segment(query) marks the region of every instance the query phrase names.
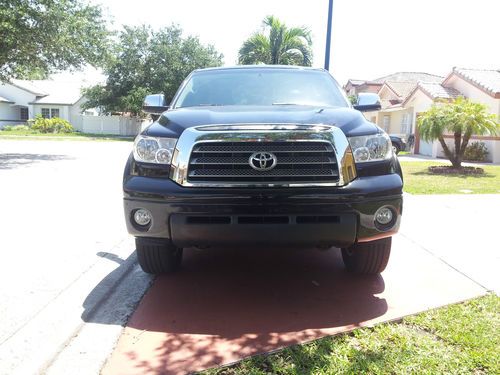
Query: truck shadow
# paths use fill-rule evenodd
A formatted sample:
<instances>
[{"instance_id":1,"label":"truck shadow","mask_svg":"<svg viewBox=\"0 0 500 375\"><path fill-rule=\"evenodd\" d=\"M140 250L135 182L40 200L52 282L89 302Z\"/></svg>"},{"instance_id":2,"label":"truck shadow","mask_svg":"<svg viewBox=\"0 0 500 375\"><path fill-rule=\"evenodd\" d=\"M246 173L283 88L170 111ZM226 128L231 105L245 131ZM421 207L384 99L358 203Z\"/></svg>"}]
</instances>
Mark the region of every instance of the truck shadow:
<instances>
[{"instance_id":1,"label":"truck shadow","mask_svg":"<svg viewBox=\"0 0 500 375\"><path fill-rule=\"evenodd\" d=\"M382 276L358 276L346 273L341 262L339 251L335 250L328 251L289 249L265 249L249 250L219 249L200 251L190 249L186 252L183 270L175 275L158 277L146 295L141 306L141 313L130 322L135 328L158 332L212 334L236 337L242 333L273 332L285 332L350 324L366 320L386 313L387 303L374 295L383 292L385 286ZM153 316L160 319L148 319Z\"/></svg>"},{"instance_id":2,"label":"truck shadow","mask_svg":"<svg viewBox=\"0 0 500 375\"><path fill-rule=\"evenodd\" d=\"M149 349L151 361L146 360L133 350L126 353L126 357L143 371L160 372L185 372L191 360L200 369L223 363L227 359L220 351L229 350L243 357L308 340L327 334L356 328L360 323L383 315L388 309L385 299L375 296L385 290L383 276L362 276L349 274L344 270L338 248L329 251L288 249L214 249L203 251L186 249L183 270L173 275L157 277L127 325L145 335L132 340L139 341L150 333L161 334L161 342ZM109 324L112 322L89 319L95 323Z\"/></svg>"}]
</instances>

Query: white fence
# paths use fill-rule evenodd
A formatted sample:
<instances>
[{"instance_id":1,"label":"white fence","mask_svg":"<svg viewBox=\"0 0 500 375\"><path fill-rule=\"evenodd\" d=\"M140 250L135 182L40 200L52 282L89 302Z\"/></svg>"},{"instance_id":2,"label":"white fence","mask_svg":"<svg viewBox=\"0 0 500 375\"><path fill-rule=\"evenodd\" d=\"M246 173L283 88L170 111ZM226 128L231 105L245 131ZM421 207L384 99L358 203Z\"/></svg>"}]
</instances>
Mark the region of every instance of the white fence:
<instances>
[{"instance_id":1,"label":"white fence","mask_svg":"<svg viewBox=\"0 0 500 375\"><path fill-rule=\"evenodd\" d=\"M72 118L72 124L75 129L84 133L101 134L108 134L126 136L134 136L140 133L143 120L135 118L122 116L93 116L79 115Z\"/></svg>"}]
</instances>

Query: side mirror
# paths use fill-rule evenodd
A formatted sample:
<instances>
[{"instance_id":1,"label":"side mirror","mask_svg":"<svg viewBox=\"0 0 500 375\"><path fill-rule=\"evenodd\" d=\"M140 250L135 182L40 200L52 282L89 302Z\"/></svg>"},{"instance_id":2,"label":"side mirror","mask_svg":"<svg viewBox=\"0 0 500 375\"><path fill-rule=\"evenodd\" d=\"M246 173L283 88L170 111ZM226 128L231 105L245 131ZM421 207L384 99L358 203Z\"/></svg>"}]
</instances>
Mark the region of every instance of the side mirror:
<instances>
[{"instance_id":1,"label":"side mirror","mask_svg":"<svg viewBox=\"0 0 500 375\"><path fill-rule=\"evenodd\" d=\"M142 108L144 112L154 115L160 115L169 108L168 104L163 94L155 94L151 95L147 95L144 100Z\"/></svg>"},{"instance_id":2,"label":"side mirror","mask_svg":"<svg viewBox=\"0 0 500 375\"><path fill-rule=\"evenodd\" d=\"M352 107L355 107L353 108L362 112L369 111L376 111L381 109L381 105L380 100L378 94L372 93L359 93L357 99L357 103Z\"/></svg>"}]
</instances>

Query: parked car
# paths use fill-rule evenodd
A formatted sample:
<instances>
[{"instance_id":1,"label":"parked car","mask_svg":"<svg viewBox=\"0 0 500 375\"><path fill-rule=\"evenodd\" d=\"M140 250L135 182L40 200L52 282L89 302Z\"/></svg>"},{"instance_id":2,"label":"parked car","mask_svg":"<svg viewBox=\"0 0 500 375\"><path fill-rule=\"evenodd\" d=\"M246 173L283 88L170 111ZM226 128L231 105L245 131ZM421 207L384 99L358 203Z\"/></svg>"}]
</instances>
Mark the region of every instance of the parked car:
<instances>
[{"instance_id":1,"label":"parked car","mask_svg":"<svg viewBox=\"0 0 500 375\"><path fill-rule=\"evenodd\" d=\"M186 78L168 106L162 94L146 96L144 103L144 111L162 115L137 137L125 168L123 183L125 217L129 233L135 237L139 264L145 272L156 274L175 271L181 264L183 248L194 247L205 249L217 246L267 246L338 247L342 249L342 258L347 269L352 272L375 274L384 271L390 255L391 237L399 230L402 209L402 177L400 165L393 152L389 136L374 124L366 120L360 112L381 109L377 94L360 94L356 105L351 105L332 76L323 69L282 66L242 66L231 68L216 68L196 70Z\"/></svg>"},{"instance_id":2,"label":"parked car","mask_svg":"<svg viewBox=\"0 0 500 375\"><path fill-rule=\"evenodd\" d=\"M408 150L407 149L407 143L405 139L399 136L394 135L390 135L390 139L392 144L393 149L397 156L398 153L399 155L399 152Z\"/></svg>"}]
</instances>

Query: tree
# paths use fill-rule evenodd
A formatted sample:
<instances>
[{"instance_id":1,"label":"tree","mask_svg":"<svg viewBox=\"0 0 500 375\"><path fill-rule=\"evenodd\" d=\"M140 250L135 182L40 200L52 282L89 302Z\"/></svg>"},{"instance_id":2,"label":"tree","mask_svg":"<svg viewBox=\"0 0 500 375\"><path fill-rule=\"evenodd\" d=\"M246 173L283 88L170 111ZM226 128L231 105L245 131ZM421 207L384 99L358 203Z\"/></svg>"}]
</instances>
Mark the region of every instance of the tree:
<instances>
[{"instance_id":1,"label":"tree","mask_svg":"<svg viewBox=\"0 0 500 375\"><path fill-rule=\"evenodd\" d=\"M104 62L108 47L109 34L106 28L106 24L99 6L90 5L80 0L0 0L0 81L7 81L12 78L45 78L49 73L70 68L78 69L87 64L99 66Z\"/></svg>"},{"instance_id":2,"label":"tree","mask_svg":"<svg viewBox=\"0 0 500 375\"><path fill-rule=\"evenodd\" d=\"M105 113L118 112L127 112L136 115L140 113L144 96L153 93L163 93L168 100L172 99L178 87L189 73L196 69L222 65L222 56L211 45L205 46L201 44L198 38L190 36L182 38L182 29L174 25L155 31L145 25L137 27L125 27L119 36L119 41L104 71L107 76L106 84L94 86L84 90L84 94L88 100L84 105L85 108L100 107Z\"/></svg>"},{"instance_id":3,"label":"tree","mask_svg":"<svg viewBox=\"0 0 500 375\"><path fill-rule=\"evenodd\" d=\"M349 94L348 99L352 105L356 105L358 100L357 95L350 95Z\"/></svg>"},{"instance_id":4,"label":"tree","mask_svg":"<svg viewBox=\"0 0 500 375\"><path fill-rule=\"evenodd\" d=\"M257 32L244 42L239 51L239 64L260 64L258 63L271 64L294 65L308 66L312 66L312 43L310 31L304 27L295 27L289 28L277 18L273 16L267 16L263 22L264 32Z\"/></svg>"},{"instance_id":5,"label":"tree","mask_svg":"<svg viewBox=\"0 0 500 375\"><path fill-rule=\"evenodd\" d=\"M472 135L479 135L496 134L500 129L500 125L495 121L496 115L488 113L485 105L479 103L475 103L462 97L460 97L449 103L438 102L432 105L430 109L419 117L417 127L422 138L426 141L438 140L440 143L446 156L451 162L454 168L460 168L466 148ZM454 141L454 147L450 149L443 136L448 133L452 133Z\"/></svg>"}]
</instances>

